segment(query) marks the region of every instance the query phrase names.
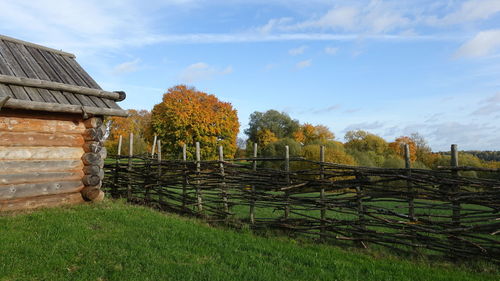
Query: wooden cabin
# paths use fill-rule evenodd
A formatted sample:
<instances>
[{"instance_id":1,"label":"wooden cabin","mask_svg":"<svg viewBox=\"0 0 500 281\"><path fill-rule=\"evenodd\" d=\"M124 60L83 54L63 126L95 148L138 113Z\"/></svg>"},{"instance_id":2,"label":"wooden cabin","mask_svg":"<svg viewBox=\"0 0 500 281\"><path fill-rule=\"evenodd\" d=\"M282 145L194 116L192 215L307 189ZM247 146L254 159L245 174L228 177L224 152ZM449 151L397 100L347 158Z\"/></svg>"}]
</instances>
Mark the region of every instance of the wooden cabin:
<instances>
[{"instance_id":1,"label":"wooden cabin","mask_svg":"<svg viewBox=\"0 0 500 281\"><path fill-rule=\"evenodd\" d=\"M126 93L104 91L76 61L72 54L0 35L0 211L28 209L44 206L54 206L102 199L104 195L100 188L104 174L103 167L106 152L102 142L106 129L103 123L103 116L127 116L127 112L120 108L116 102L124 100Z\"/></svg>"}]
</instances>

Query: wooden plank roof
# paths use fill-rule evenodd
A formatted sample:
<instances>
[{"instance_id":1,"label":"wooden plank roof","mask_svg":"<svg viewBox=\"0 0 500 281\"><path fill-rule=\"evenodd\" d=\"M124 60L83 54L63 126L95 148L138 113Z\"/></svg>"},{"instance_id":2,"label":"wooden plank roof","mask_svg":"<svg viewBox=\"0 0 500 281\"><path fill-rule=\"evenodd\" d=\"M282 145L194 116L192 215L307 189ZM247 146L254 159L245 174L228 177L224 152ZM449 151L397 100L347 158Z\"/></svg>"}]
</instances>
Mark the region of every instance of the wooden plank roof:
<instances>
[{"instance_id":1,"label":"wooden plank roof","mask_svg":"<svg viewBox=\"0 0 500 281\"><path fill-rule=\"evenodd\" d=\"M7 108L19 108L31 110L43 110L61 112L76 112L80 111L84 114L90 112L95 115L106 115L125 116L128 114L115 103L125 98L124 92L114 93L103 91L95 81L76 61L74 55L72 54L27 42L5 36L0 35L0 104ZM16 76L21 79L9 79Z\"/></svg>"}]
</instances>

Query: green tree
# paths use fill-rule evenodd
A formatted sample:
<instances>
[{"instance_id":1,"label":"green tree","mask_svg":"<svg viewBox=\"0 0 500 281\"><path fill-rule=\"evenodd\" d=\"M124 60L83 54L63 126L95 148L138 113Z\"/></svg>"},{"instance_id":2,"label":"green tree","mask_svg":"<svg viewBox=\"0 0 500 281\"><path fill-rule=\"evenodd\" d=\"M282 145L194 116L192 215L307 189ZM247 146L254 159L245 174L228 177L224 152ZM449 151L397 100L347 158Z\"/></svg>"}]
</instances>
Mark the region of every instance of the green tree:
<instances>
[{"instance_id":1,"label":"green tree","mask_svg":"<svg viewBox=\"0 0 500 281\"><path fill-rule=\"evenodd\" d=\"M237 149L236 140L239 129L239 125L237 113L230 103L221 101L212 95L199 91L194 88L183 85L178 85L171 88L164 94L162 102L154 106L152 111L151 122L153 130L162 142L162 147L166 149L168 153L178 154L184 144L188 144L188 157L192 158L195 152L195 142L200 142L201 150L201 155L203 159L215 159L217 156L217 150L219 145L223 145L226 157L233 157Z\"/></svg>"},{"instance_id":2,"label":"green tree","mask_svg":"<svg viewBox=\"0 0 500 281\"><path fill-rule=\"evenodd\" d=\"M299 123L297 120L293 120L289 115L283 112L279 112L275 110L269 110L265 112L255 112L250 115L249 128L245 130L245 133L248 137L248 141L254 143L259 143L259 132L267 131L272 133L277 139L289 138L293 138L294 133L299 129Z\"/></svg>"}]
</instances>

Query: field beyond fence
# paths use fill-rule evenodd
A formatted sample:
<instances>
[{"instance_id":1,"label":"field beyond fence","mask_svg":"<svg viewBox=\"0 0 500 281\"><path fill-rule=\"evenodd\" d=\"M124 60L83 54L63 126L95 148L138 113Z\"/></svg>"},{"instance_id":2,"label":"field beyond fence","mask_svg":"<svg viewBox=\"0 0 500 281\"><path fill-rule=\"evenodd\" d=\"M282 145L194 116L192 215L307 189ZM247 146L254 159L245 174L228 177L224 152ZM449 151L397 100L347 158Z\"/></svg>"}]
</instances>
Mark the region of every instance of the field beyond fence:
<instances>
[{"instance_id":1,"label":"field beyond fence","mask_svg":"<svg viewBox=\"0 0 500 281\"><path fill-rule=\"evenodd\" d=\"M476 178L466 177L460 174L476 168L452 166L436 170L410 169L395 169L352 166L287 157L278 159L256 158L225 160L221 149L219 161L201 161L198 156L195 161L179 160L159 160L148 157L130 156L114 156L109 158L105 167L106 174L103 187L112 197L123 197L132 202L151 205L163 210L202 217L211 221L218 221L240 226L246 224L253 229L280 229L292 235L300 235L335 244L354 244L363 247L379 245L407 253L444 256L456 259L484 259L500 263L500 181L496 170L476 169L493 176Z\"/></svg>"}]
</instances>

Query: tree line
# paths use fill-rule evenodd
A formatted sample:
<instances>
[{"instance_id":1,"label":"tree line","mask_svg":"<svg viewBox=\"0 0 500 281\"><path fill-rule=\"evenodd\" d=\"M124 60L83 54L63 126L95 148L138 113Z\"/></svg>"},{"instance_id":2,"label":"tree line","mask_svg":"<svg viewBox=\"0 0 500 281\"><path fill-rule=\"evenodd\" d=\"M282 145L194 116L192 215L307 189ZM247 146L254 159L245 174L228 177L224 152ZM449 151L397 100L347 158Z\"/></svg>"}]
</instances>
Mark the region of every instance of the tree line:
<instances>
[{"instance_id":1,"label":"tree line","mask_svg":"<svg viewBox=\"0 0 500 281\"><path fill-rule=\"evenodd\" d=\"M184 85L177 85L167 90L161 102L155 105L151 111L143 110L129 110L130 118L111 117L107 119L109 135L105 144L111 154L116 153L119 135L126 136L130 133L134 133L134 149L139 153L146 153L151 150L154 134L162 141L162 153L179 158L183 144L187 145L188 158L193 159L195 143L200 141L202 158L208 160L217 159L217 146L223 146L226 158L253 156L254 143L258 148L258 156L263 157L284 157L285 146L289 147L290 155L318 161L321 146L325 146L325 161L343 164L375 167L398 168L404 167L404 156L403 145L408 144L410 149L412 168L434 169L440 166L449 166L451 156L446 153L434 153L423 136L417 133L399 137L389 141L373 133L362 130L353 130L346 133L341 141L325 125L304 123L290 117L287 113L274 110L251 113L248 127L244 132L248 139L244 140L237 138L240 128L237 112L231 104L220 100L214 95L205 93ZM500 168L500 152L469 151L460 153L460 165L491 168ZM124 148L128 143L128 138L124 138Z\"/></svg>"}]
</instances>

